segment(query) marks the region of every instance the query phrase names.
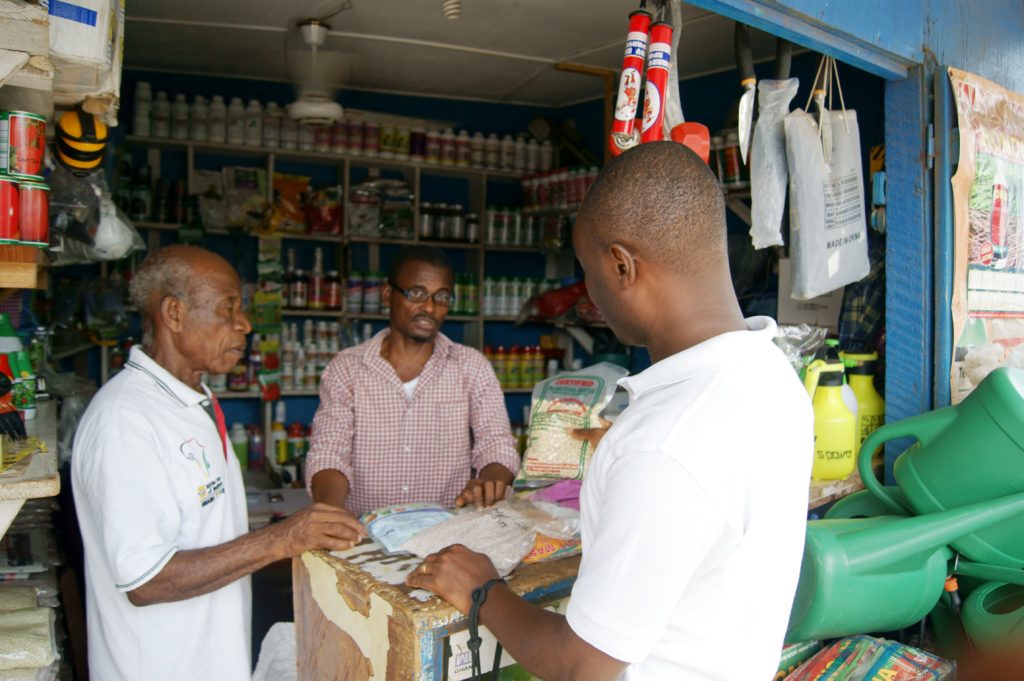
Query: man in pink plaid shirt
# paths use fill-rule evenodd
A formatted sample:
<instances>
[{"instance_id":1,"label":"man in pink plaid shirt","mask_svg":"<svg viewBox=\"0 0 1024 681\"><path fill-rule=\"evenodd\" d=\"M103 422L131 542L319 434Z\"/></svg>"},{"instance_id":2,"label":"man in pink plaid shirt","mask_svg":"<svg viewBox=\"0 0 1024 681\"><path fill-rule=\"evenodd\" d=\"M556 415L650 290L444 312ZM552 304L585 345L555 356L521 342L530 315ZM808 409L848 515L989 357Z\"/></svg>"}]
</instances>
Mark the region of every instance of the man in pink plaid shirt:
<instances>
[{"instance_id":1,"label":"man in pink plaid shirt","mask_svg":"<svg viewBox=\"0 0 1024 681\"><path fill-rule=\"evenodd\" d=\"M490 363L476 350L453 342L439 331L453 300L453 270L447 257L436 248L417 246L404 248L393 263L383 294L390 300L390 327L361 345L341 351L327 367L321 381L320 404L314 419L312 440L306 468L307 484L315 501L328 503L361 514L384 506L416 502L487 506L503 498L519 466L501 389Z\"/></svg>"}]
</instances>

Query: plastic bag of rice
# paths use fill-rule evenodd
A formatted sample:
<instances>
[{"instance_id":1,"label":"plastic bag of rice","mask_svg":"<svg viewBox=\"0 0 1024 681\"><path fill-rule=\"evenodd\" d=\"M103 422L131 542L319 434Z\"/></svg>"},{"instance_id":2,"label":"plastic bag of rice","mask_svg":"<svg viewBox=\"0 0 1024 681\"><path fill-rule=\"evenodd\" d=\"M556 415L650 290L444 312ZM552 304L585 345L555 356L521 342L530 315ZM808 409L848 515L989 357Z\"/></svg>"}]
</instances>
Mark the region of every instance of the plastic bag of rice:
<instances>
[{"instance_id":1,"label":"plastic bag of rice","mask_svg":"<svg viewBox=\"0 0 1024 681\"><path fill-rule=\"evenodd\" d=\"M589 442L572 438L572 430L599 427L601 413L610 401L615 391L618 380L629 374L627 370L614 364L602 362L577 371L564 372L536 384L532 394L529 432L522 466L515 482L516 487L541 487L563 479L582 479L593 453L593 447Z\"/></svg>"}]
</instances>

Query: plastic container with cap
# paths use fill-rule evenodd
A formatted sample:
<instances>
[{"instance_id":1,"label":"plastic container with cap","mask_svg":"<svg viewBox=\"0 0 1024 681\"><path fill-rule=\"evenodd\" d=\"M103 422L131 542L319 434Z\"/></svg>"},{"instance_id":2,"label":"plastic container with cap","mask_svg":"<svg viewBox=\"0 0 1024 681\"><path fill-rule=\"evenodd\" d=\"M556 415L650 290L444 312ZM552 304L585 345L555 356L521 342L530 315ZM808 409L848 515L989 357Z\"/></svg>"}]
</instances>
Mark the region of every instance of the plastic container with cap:
<instances>
[{"instance_id":1,"label":"plastic container with cap","mask_svg":"<svg viewBox=\"0 0 1024 681\"><path fill-rule=\"evenodd\" d=\"M9 317L6 313L0 313L0 353L15 353L24 349L22 344L16 334Z\"/></svg>"},{"instance_id":2,"label":"plastic container with cap","mask_svg":"<svg viewBox=\"0 0 1024 681\"><path fill-rule=\"evenodd\" d=\"M229 436L230 441L234 452L239 461L240 465L243 470L248 467L248 434L243 424L238 422L232 424Z\"/></svg>"},{"instance_id":3,"label":"plastic container with cap","mask_svg":"<svg viewBox=\"0 0 1024 681\"><path fill-rule=\"evenodd\" d=\"M856 415L845 403L842 392L844 385L844 367L842 361L827 352L825 358L815 359L806 369L805 386L812 401L814 416L815 451L811 477L816 480L843 480L854 471L859 442Z\"/></svg>"},{"instance_id":4,"label":"plastic container with cap","mask_svg":"<svg viewBox=\"0 0 1024 681\"><path fill-rule=\"evenodd\" d=\"M863 444L864 440L885 422L885 400L877 391L874 384L874 378L878 361L878 353L854 353L842 352L841 356L843 360L848 383L856 398L858 410L858 444Z\"/></svg>"}]
</instances>

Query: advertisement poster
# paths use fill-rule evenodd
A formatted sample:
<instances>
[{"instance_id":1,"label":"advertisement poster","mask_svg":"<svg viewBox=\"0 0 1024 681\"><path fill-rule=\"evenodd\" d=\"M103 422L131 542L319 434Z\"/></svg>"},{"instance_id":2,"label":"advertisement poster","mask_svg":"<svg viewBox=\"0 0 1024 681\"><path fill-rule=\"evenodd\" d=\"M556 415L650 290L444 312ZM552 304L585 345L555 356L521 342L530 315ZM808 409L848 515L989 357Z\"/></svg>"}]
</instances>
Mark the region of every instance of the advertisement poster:
<instances>
[{"instance_id":1,"label":"advertisement poster","mask_svg":"<svg viewBox=\"0 0 1024 681\"><path fill-rule=\"evenodd\" d=\"M960 134L960 153L957 174L952 178L955 230L952 314L954 355L951 370L951 395L953 404L959 403L994 369L1001 366L1024 368L1024 197L1024 96L974 75L950 67L949 71L957 110Z\"/></svg>"}]
</instances>

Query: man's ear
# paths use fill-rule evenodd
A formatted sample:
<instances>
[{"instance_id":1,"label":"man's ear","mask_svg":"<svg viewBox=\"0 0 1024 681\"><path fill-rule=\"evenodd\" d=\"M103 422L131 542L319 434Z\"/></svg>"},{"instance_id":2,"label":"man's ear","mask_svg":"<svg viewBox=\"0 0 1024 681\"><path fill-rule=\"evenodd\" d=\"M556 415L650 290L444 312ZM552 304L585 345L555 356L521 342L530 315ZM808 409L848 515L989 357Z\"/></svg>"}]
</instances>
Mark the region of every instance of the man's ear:
<instances>
[{"instance_id":1,"label":"man's ear","mask_svg":"<svg viewBox=\"0 0 1024 681\"><path fill-rule=\"evenodd\" d=\"M159 307L159 316L163 325L171 331L175 333L179 333L183 330L185 311L184 306L181 300L173 296L166 296L161 301Z\"/></svg>"},{"instance_id":2,"label":"man's ear","mask_svg":"<svg viewBox=\"0 0 1024 681\"><path fill-rule=\"evenodd\" d=\"M614 243L608 248L613 261L620 288L627 288L635 284L637 276L637 262L635 257L627 247L618 243Z\"/></svg>"}]
</instances>

